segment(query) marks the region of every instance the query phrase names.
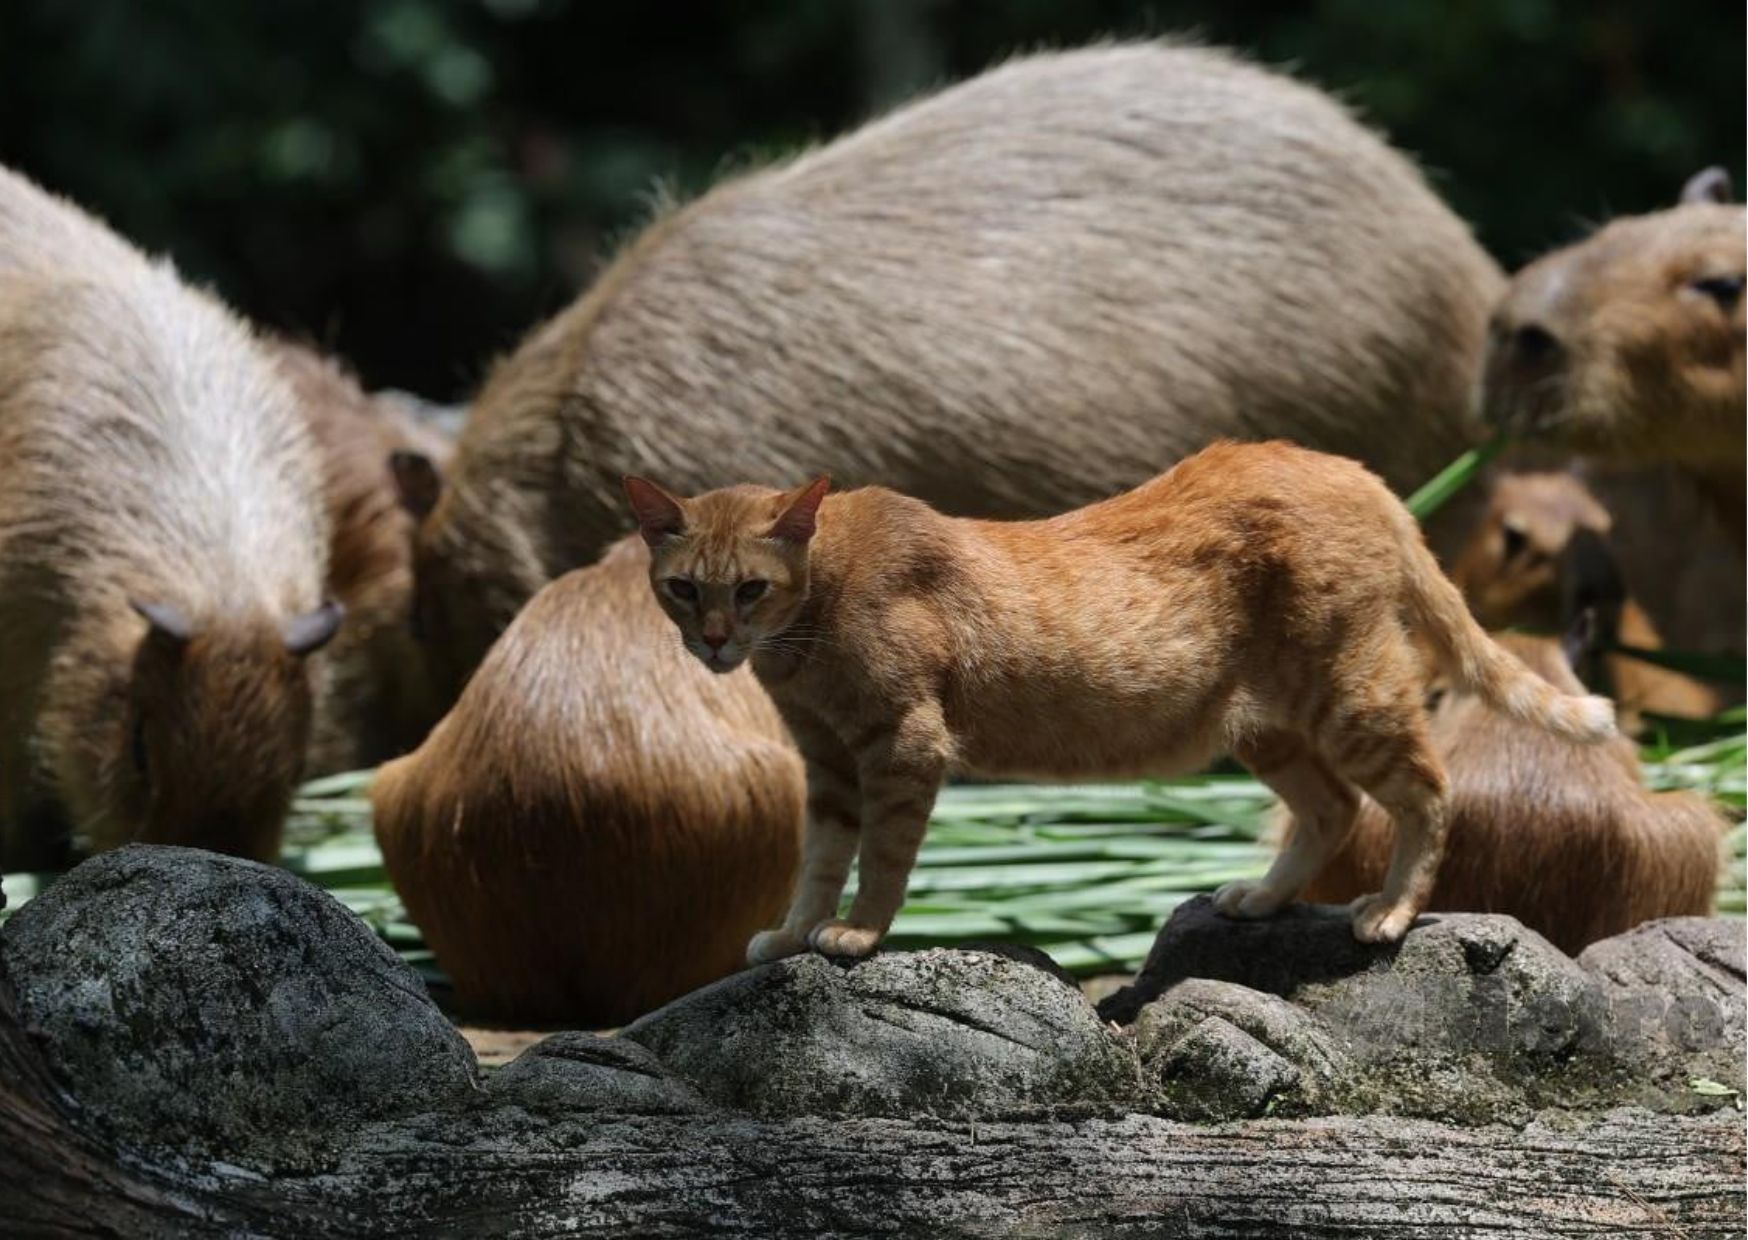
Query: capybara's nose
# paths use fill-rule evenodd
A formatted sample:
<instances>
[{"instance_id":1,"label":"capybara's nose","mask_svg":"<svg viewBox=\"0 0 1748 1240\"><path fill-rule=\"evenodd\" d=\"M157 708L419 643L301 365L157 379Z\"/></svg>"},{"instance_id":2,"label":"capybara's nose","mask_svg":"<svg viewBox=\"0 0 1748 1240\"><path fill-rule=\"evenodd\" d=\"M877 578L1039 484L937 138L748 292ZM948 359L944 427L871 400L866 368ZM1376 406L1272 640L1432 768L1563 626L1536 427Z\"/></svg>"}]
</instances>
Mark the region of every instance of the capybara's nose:
<instances>
[{"instance_id":1,"label":"capybara's nose","mask_svg":"<svg viewBox=\"0 0 1748 1240\"><path fill-rule=\"evenodd\" d=\"M1563 370L1565 347L1557 334L1539 317L1513 315L1507 310L1496 314L1490 326L1481 414L1490 426L1517 432L1529 430L1546 414L1550 395L1547 385Z\"/></svg>"},{"instance_id":2,"label":"capybara's nose","mask_svg":"<svg viewBox=\"0 0 1748 1240\"><path fill-rule=\"evenodd\" d=\"M1517 364L1529 367L1547 367L1557 362L1564 349L1557 336L1542 324L1529 322L1517 326L1508 334L1507 348L1512 359Z\"/></svg>"}]
</instances>

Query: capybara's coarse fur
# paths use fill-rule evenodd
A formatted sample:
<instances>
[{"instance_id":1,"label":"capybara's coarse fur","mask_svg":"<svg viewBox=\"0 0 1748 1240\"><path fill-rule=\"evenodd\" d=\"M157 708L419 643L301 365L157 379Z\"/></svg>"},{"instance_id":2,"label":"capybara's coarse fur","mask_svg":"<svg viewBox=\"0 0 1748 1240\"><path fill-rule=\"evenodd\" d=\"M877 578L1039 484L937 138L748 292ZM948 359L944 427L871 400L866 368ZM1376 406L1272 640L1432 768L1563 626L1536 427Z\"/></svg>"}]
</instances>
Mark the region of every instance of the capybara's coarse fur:
<instances>
[{"instance_id":1,"label":"capybara's coarse fur","mask_svg":"<svg viewBox=\"0 0 1748 1240\"><path fill-rule=\"evenodd\" d=\"M742 485L683 500L640 478L624 484L651 553L651 588L690 651L710 669L725 673L749 660L807 761L809 813L805 866L786 921L748 945L752 961L812 948L830 956L864 956L874 950L897 912L942 779L953 768L996 777L1128 778L1185 774L1228 752L1281 794L1310 825L1261 880L1231 883L1215 895L1215 906L1231 916L1268 917L1290 901L1346 834L1362 788L1393 812L1398 846L1380 889L1353 907L1353 934L1362 941L1398 941L1424 906L1443 846L1444 777L1424 731L1422 643L1455 682L1496 709L1579 743L1615 734L1611 702L1558 693L1489 641L1433 558L1413 517L1373 473L1347 459L1276 442L1213 445L1137 489L1057 517L1029 522L953 518L881 487L827 496L825 478L789 493ZM858 865L858 890L845 919L835 916L852 856Z\"/></svg>"},{"instance_id":2,"label":"capybara's coarse fur","mask_svg":"<svg viewBox=\"0 0 1748 1240\"><path fill-rule=\"evenodd\" d=\"M732 180L654 222L571 308L537 331L490 375L463 432L448 494L421 532L420 601L446 681L463 677L519 605L550 577L591 559L625 528L619 476L643 472L689 494L748 478L791 478L828 470L842 484L886 484L957 514L1020 517L1063 511L1138 484L1214 439L1280 437L1365 460L1399 490L1420 484L1468 445L1472 383L1502 275L1412 166L1324 93L1214 49L1139 43L1025 57L897 111L795 160Z\"/></svg>"},{"instance_id":3,"label":"capybara's coarse fur","mask_svg":"<svg viewBox=\"0 0 1748 1240\"><path fill-rule=\"evenodd\" d=\"M312 710L308 654L332 635L340 612L323 597L328 532L317 453L288 388L247 328L213 298L182 284L170 264L150 261L90 216L0 168L0 711L0 812L8 864L32 863L63 846L69 833L96 849L132 840L189 844L261 858L275 857L284 813L303 766Z\"/></svg>"},{"instance_id":4,"label":"capybara's coarse fur","mask_svg":"<svg viewBox=\"0 0 1748 1240\"><path fill-rule=\"evenodd\" d=\"M797 867L804 784L801 763L775 711L749 671L715 678L684 653L649 593L647 552L631 539L612 548L599 564L564 575L536 595L492 649L455 707L414 754L383 767L371 788L377 834L389 875L468 1011L505 1019L602 1025L623 1022L739 967L746 938L781 913Z\"/></svg>"},{"instance_id":5,"label":"capybara's coarse fur","mask_svg":"<svg viewBox=\"0 0 1748 1240\"><path fill-rule=\"evenodd\" d=\"M1729 203L1728 180L1713 169L1693 178L1675 209L1613 221L1586 240L1546 256L1520 271L1493 317L1485 366L1485 412L1489 420L1516 433L1544 437L1586 455L1617 462L1677 464L1691 473L1708 492L1729 534L1742 545L1745 453L1744 270L1748 261L1744 209Z\"/></svg>"},{"instance_id":6,"label":"capybara's coarse fur","mask_svg":"<svg viewBox=\"0 0 1748 1240\"><path fill-rule=\"evenodd\" d=\"M301 343L280 339L268 342L280 372L291 385L320 452L327 510L331 529L327 590L346 610L341 630L316 662L316 709L308 763L310 775L370 767L415 747L443 711L432 690L409 621L413 595L413 538L417 520L404 503L390 464L398 456L417 455L436 476L452 450L451 440L420 422L394 397L369 395L339 362Z\"/></svg>"},{"instance_id":7,"label":"capybara's coarse fur","mask_svg":"<svg viewBox=\"0 0 1748 1240\"><path fill-rule=\"evenodd\" d=\"M1542 731L1485 709L1474 700L1446 694L1432 711L1431 732L1450 779L1450 820L1446 851L1428 910L1508 913L1570 953L1653 918L1711 913L1721 859L1724 819L1701 795L1685 791L1651 793L1643 786L1635 746L1621 737L1590 748L1558 743ZM1391 855L1393 834L1387 816L1370 801L1363 805L1352 834L1303 894L1308 901L1345 902L1376 889ZM1557 689L1573 694L1581 689L1555 639L1502 633L1496 640Z\"/></svg>"},{"instance_id":8,"label":"capybara's coarse fur","mask_svg":"<svg viewBox=\"0 0 1748 1240\"><path fill-rule=\"evenodd\" d=\"M1544 633L1567 633L1589 609L1594 640L1605 648L1616 643L1651 650L1663 648L1657 629L1638 602L1629 596L1608 540L1613 519L1582 481L1567 471L1501 474L1493 483L1481 520L1454 560L1451 574L1479 621L1489 629L1525 628ZM1722 708L1719 694L1697 680L1632 657L1605 653L1599 658L1603 682L1589 686L1614 696L1620 728L1631 735L1640 730L1643 713L1692 718L1708 717Z\"/></svg>"}]
</instances>

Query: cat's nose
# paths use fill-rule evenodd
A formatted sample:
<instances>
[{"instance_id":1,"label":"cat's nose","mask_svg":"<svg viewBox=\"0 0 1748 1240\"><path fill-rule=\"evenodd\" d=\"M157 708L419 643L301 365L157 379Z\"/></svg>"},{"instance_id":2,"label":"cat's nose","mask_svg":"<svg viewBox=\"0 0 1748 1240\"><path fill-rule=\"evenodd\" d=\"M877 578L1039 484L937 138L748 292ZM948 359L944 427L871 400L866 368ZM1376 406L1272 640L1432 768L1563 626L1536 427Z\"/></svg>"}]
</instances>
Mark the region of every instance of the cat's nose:
<instances>
[{"instance_id":1,"label":"cat's nose","mask_svg":"<svg viewBox=\"0 0 1748 1240\"><path fill-rule=\"evenodd\" d=\"M720 634L702 633L701 637L704 643L713 650L719 650L728 641L727 634Z\"/></svg>"}]
</instances>

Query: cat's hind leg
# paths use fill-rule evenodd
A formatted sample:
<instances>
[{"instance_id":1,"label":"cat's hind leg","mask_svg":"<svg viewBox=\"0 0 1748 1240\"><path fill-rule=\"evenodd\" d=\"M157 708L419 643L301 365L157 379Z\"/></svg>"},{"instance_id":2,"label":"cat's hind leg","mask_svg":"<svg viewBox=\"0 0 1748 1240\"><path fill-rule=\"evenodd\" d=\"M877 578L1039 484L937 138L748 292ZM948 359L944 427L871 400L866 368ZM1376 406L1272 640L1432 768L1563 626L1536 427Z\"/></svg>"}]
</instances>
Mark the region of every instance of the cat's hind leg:
<instances>
[{"instance_id":1,"label":"cat's hind leg","mask_svg":"<svg viewBox=\"0 0 1748 1240\"><path fill-rule=\"evenodd\" d=\"M1296 821L1290 842L1277 855L1267 874L1261 880L1242 880L1226 884L1214 894L1215 908L1224 915L1240 918L1268 918L1292 901L1341 847L1353 825L1359 807L1359 796L1298 735L1273 731L1236 747L1234 756L1283 800Z\"/></svg>"},{"instance_id":2,"label":"cat's hind leg","mask_svg":"<svg viewBox=\"0 0 1748 1240\"><path fill-rule=\"evenodd\" d=\"M1392 817L1397 837L1381 892L1358 898L1350 905L1354 937L1363 942L1395 942L1401 939L1430 899L1445 849L1448 812L1447 780L1440 760L1428 737L1424 712L1417 690L1388 706L1374 704L1350 714L1346 728L1326 749L1336 771L1368 794Z\"/></svg>"}]
</instances>

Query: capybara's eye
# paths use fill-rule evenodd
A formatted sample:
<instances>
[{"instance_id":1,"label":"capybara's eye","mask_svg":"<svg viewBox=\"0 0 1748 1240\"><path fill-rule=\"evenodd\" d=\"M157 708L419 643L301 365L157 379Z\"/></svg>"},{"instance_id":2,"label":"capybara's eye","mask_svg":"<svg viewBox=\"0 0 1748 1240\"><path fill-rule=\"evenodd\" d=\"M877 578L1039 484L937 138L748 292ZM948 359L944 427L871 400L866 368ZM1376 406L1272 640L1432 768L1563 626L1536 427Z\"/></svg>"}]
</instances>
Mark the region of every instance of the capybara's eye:
<instances>
[{"instance_id":1,"label":"capybara's eye","mask_svg":"<svg viewBox=\"0 0 1748 1240\"><path fill-rule=\"evenodd\" d=\"M1503 555L1505 560L1512 561L1524 555L1529 550L1529 542L1527 532L1508 524L1502 527Z\"/></svg>"},{"instance_id":2,"label":"capybara's eye","mask_svg":"<svg viewBox=\"0 0 1748 1240\"><path fill-rule=\"evenodd\" d=\"M678 601L687 602L695 602L699 596L695 583L688 579L681 577L670 577L663 580L663 586L670 596Z\"/></svg>"},{"instance_id":3,"label":"capybara's eye","mask_svg":"<svg viewBox=\"0 0 1748 1240\"><path fill-rule=\"evenodd\" d=\"M750 605L765 595L769 586L769 582L761 579L749 579L741 582L737 587L735 593L736 601L742 605Z\"/></svg>"},{"instance_id":4,"label":"capybara's eye","mask_svg":"<svg viewBox=\"0 0 1748 1240\"><path fill-rule=\"evenodd\" d=\"M1732 311L1741 299L1744 287L1744 276L1737 275L1704 277L1693 281L1691 287L1717 302L1720 307L1726 311Z\"/></svg>"}]
</instances>

